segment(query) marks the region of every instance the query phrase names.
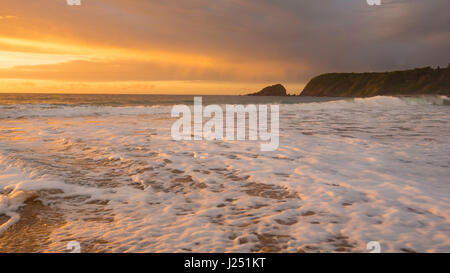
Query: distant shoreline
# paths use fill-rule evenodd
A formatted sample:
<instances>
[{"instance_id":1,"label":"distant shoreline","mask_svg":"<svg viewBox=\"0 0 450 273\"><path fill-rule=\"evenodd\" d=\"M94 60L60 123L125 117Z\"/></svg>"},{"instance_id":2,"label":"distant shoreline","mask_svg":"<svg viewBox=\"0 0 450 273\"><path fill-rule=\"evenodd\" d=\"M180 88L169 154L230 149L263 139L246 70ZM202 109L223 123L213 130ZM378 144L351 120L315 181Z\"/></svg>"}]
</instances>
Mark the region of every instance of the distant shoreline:
<instances>
[{"instance_id":1,"label":"distant shoreline","mask_svg":"<svg viewBox=\"0 0 450 273\"><path fill-rule=\"evenodd\" d=\"M439 95L450 96L450 65L446 68L434 68L428 67L405 70L386 72L339 73L328 73L319 75L313 78L309 81L301 92L296 96L292 89L290 95L282 84L277 84L268 86L257 92L246 94L169 94L158 93L156 94L138 92L130 93L102 92L103 93L80 92L71 92L67 93L53 92L0 92L0 96L17 95L17 94L28 95L105 95L122 96L126 95L143 96L253 96L308 97L345 97L349 98L362 97L387 96L408 96Z\"/></svg>"},{"instance_id":2,"label":"distant shoreline","mask_svg":"<svg viewBox=\"0 0 450 273\"><path fill-rule=\"evenodd\" d=\"M310 80L301 93L296 96L323 97L362 97L385 96L406 96L429 95L441 95L450 96L450 63L448 68L439 68L434 69L430 67L418 68L407 70L387 72L343 73L330 73L319 75ZM282 84L278 84L264 88L258 92L247 95L249 96L290 96Z\"/></svg>"}]
</instances>

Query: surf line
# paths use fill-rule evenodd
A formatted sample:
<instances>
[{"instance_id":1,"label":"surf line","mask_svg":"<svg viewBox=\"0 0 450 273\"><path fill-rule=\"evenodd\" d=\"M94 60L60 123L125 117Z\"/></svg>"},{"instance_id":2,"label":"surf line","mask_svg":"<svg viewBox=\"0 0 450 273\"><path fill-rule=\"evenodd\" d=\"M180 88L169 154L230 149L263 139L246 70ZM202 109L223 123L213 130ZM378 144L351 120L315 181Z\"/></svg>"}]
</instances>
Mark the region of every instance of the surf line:
<instances>
[{"instance_id":1,"label":"surf line","mask_svg":"<svg viewBox=\"0 0 450 273\"><path fill-rule=\"evenodd\" d=\"M225 105L225 114L221 106L214 104L203 107L202 101L202 97L194 97L193 115L189 106L185 105L176 105L172 108L171 117L178 117L179 119L174 122L171 128L172 139L176 141L191 141L208 140L231 141L233 140L244 141L248 140L253 141L268 141L268 143L261 143L260 147L261 151L274 151L278 149L279 145L279 105L273 105L261 104L257 106L253 104L241 105ZM270 132L268 129L268 114L270 105ZM194 126L192 135L192 118ZM204 118L209 119L204 124Z\"/></svg>"}]
</instances>

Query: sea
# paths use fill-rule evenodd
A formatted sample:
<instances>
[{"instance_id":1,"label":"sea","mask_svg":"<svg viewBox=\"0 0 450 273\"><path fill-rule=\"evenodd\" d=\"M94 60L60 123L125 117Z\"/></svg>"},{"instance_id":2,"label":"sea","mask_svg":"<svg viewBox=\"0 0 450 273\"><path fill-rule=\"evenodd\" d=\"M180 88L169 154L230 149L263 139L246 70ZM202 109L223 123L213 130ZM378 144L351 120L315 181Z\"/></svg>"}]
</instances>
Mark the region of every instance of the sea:
<instances>
[{"instance_id":1,"label":"sea","mask_svg":"<svg viewBox=\"0 0 450 273\"><path fill-rule=\"evenodd\" d=\"M450 98L443 96L348 98L214 96L202 96L204 105L251 104L279 105L279 147L274 151L260 151L260 141L207 140L175 141L171 135L171 127L176 119L170 115L174 105L193 105L194 95L82 95L60 94L0 94L0 252L73 252L73 245L78 243L82 252L369 252L368 245L379 244L381 252L450 252Z\"/></svg>"}]
</instances>

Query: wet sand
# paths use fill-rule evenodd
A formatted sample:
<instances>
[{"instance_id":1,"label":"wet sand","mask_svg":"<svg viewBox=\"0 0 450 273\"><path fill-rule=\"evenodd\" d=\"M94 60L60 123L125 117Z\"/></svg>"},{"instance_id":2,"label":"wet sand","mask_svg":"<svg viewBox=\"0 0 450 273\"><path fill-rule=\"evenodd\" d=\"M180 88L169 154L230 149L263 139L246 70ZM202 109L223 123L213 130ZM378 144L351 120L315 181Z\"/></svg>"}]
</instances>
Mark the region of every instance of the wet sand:
<instances>
[{"instance_id":1,"label":"wet sand","mask_svg":"<svg viewBox=\"0 0 450 273\"><path fill-rule=\"evenodd\" d=\"M61 214L56 211L56 210L44 205L33 197L25 201L25 205L19 210L21 217L19 221L10 227L0 235L0 252L15 253L26 253L41 252L47 248L51 242L49 241L51 232L64 224L64 221ZM4 215L0 217L0 224L5 222L10 218Z\"/></svg>"}]
</instances>

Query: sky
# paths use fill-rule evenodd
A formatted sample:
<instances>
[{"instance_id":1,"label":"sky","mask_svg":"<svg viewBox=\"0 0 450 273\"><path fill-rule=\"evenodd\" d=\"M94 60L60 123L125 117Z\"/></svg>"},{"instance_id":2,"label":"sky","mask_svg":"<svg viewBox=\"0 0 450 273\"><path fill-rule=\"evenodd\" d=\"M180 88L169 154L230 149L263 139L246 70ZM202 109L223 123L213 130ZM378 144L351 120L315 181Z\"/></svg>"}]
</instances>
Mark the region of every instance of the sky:
<instances>
[{"instance_id":1,"label":"sky","mask_svg":"<svg viewBox=\"0 0 450 273\"><path fill-rule=\"evenodd\" d=\"M398 70L424 66L445 67L450 63L450 0L382 0L382 6L369 6L365 0L131 0L81 0L81 6L68 6L65 0L0 0L0 92L128 93L175 94L243 94L257 91L270 84L283 83L290 93L298 94L312 77L327 72L360 72Z\"/></svg>"}]
</instances>

